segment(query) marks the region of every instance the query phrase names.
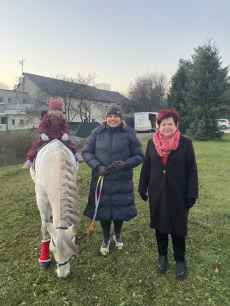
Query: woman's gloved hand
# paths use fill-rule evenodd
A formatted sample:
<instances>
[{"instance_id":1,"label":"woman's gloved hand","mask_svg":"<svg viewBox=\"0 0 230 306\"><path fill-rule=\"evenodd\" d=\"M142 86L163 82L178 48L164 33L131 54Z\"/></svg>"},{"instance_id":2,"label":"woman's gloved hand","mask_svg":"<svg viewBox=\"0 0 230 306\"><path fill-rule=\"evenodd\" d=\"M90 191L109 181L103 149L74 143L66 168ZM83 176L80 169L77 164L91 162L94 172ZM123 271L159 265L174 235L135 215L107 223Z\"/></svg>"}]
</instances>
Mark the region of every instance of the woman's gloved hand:
<instances>
[{"instance_id":1,"label":"woman's gloved hand","mask_svg":"<svg viewBox=\"0 0 230 306\"><path fill-rule=\"evenodd\" d=\"M99 165L97 168L97 170L100 176L104 176L108 174L109 172L110 171L106 170L106 167L102 165Z\"/></svg>"},{"instance_id":2,"label":"woman's gloved hand","mask_svg":"<svg viewBox=\"0 0 230 306\"><path fill-rule=\"evenodd\" d=\"M187 197L186 200L186 208L188 209L192 208L196 201L196 199L194 198Z\"/></svg>"},{"instance_id":3,"label":"woman's gloved hand","mask_svg":"<svg viewBox=\"0 0 230 306\"><path fill-rule=\"evenodd\" d=\"M45 141L49 141L49 137L44 133L42 133L41 136L42 140Z\"/></svg>"},{"instance_id":4,"label":"woman's gloved hand","mask_svg":"<svg viewBox=\"0 0 230 306\"><path fill-rule=\"evenodd\" d=\"M128 164L124 161L116 161L115 160L114 165L117 170L121 170L121 169L129 167L128 166Z\"/></svg>"},{"instance_id":5,"label":"woman's gloved hand","mask_svg":"<svg viewBox=\"0 0 230 306\"><path fill-rule=\"evenodd\" d=\"M66 133L64 133L62 137L62 141L67 141L68 139L68 134Z\"/></svg>"},{"instance_id":6,"label":"woman's gloved hand","mask_svg":"<svg viewBox=\"0 0 230 306\"><path fill-rule=\"evenodd\" d=\"M140 195L142 199L142 200L147 201L148 197L146 194L147 193L140 193Z\"/></svg>"}]
</instances>

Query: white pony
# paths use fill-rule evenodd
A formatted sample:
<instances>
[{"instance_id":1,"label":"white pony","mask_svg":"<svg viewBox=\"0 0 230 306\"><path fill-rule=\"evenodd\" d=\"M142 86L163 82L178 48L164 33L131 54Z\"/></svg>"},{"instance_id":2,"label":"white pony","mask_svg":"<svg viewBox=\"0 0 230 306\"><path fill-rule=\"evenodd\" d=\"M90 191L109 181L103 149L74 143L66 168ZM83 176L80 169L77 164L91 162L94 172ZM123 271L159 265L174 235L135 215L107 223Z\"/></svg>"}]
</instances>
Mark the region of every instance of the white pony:
<instances>
[{"instance_id":1,"label":"white pony","mask_svg":"<svg viewBox=\"0 0 230 306\"><path fill-rule=\"evenodd\" d=\"M78 217L79 209L77 197L77 193L76 174L78 169L78 165L74 156L70 150L59 140L55 139L48 144L39 151L35 163L35 170L31 166L30 173L32 178L35 183L35 187L37 204L41 214L43 242L42 255L39 260L39 265L41 270L45 270L50 266L49 249L53 252L58 266L57 273L58 277L67 277L70 272L70 259L77 254L77 247L75 243L75 236L77 227L80 220ZM51 214L53 217L53 225L50 221ZM49 244L49 233L52 239Z\"/></svg>"}]
</instances>

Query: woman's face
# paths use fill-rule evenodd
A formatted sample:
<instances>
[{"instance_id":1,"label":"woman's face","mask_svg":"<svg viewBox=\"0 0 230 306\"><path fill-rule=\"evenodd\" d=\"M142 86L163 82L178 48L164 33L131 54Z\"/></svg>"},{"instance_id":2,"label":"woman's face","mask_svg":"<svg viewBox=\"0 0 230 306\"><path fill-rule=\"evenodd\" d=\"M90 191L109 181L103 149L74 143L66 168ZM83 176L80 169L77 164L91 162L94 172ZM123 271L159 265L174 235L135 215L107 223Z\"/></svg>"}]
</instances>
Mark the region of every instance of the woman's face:
<instances>
[{"instance_id":1,"label":"woman's face","mask_svg":"<svg viewBox=\"0 0 230 306\"><path fill-rule=\"evenodd\" d=\"M121 123L121 118L119 116L115 115L111 114L113 115L109 115L106 119L107 124L111 127L116 127L120 125Z\"/></svg>"},{"instance_id":2,"label":"woman's face","mask_svg":"<svg viewBox=\"0 0 230 306\"><path fill-rule=\"evenodd\" d=\"M62 113L62 111L58 109L56 109L52 111L53 115L56 117L60 116Z\"/></svg>"},{"instance_id":3,"label":"woman's face","mask_svg":"<svg viewBox=\"0 0 230 306\"><path fill-rule=\"evenodd\" d=\"M165 139L165 140L169 141L170 139L175 133L178 127L178 124L176 125L173 118L171 117L170 117L162 120L159 127L159 130L162 135Z\"/></svg>"}]
</instances>

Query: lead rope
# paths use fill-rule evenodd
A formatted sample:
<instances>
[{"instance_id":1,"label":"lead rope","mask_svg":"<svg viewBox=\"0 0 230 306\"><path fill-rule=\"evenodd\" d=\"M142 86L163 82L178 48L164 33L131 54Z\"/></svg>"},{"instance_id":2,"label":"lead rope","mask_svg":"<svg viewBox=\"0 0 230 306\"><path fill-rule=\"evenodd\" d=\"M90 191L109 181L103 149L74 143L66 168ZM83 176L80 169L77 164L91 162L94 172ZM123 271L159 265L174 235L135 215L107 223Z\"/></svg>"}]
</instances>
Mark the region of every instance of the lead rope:
<instances>
[{"instance_id":1,"label":"lead rope","mask_svg":"<svg viewBox=\"0 0 230 306\"><path fill-rule=\"evenodd\" d=\"M104 176L99 176L96 187L95 192L95 210L92 222L90 226L86 232L79 238L76 237L77 241L75 242L78 242L85 236L90 232L89 239L87 243L84 248L79 251L78 254L79 255L86 247L89 243L91 239L93 232L94 228L94 224L97 213L98 208L100 200L102 188L103 186ZM99 195L97 195L97 190L100 183Z\"/></svg>"}]
</instances>

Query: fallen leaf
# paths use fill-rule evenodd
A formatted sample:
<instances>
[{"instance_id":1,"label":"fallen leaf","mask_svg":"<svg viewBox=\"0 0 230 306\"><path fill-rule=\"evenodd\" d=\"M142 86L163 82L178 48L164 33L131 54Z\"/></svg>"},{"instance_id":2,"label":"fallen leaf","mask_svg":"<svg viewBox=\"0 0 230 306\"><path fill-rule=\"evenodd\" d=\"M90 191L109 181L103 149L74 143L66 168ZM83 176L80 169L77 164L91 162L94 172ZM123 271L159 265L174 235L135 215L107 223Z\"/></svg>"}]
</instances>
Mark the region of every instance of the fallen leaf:
<instances>
[{"instance_id":1,"label":"fallen leaf","mask_svg":"<svg viewBox=\"0 0 230 306\"><path fill-rule=\"evenodd\" d=\"M191 287L193 285L190 283L188 283L187 287Z\"/></svg>"},{"instance_id":2,"label":"fallen leaf","mask_svg":"<svg viewBox=\"0 0 230 306\"><path fill-rule=\"evenodd\" d=\"M219 271L219 269L217 267L215 270L215 273L218 273Z\"/></svg>"}]
</instances>

